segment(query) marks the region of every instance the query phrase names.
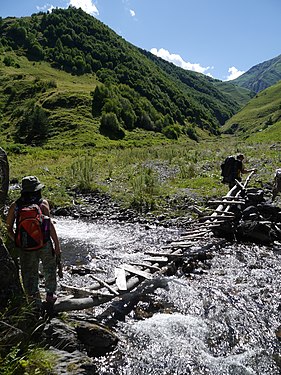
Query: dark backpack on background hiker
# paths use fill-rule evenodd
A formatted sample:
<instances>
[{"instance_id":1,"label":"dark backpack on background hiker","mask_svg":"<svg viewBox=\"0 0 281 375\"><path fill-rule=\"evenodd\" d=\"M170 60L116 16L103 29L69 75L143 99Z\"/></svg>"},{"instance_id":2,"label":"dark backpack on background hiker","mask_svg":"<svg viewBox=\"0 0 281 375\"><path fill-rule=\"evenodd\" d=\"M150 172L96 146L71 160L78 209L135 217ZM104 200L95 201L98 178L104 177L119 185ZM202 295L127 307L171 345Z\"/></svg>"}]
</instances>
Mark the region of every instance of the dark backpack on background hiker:
<instances>
[{"instance_id":1,"label":"dark backpack on background hiker","mask_svg":"<svg viewBox=\"0 0 281 375\"><path fill-rule=\"evenodd\" d=\"M39 204L33 203L28 205L18 205L16 213L16 225L15 242L16 246L21 248L25 250L36 250L41 248L45 246L50 236L50 219L43 214Z\"/></svg>"},{"instance_id":2,"label":"dark backpack on background hiker","mask_svg":"<svg viewBox=\"0 0 281 375\"><path fill-rule=\"evenodd\" d=\"M229 183L232 181L233 181L235 171L236 161L235 157L233 156L228 156L221 165L221 176L223 177L222 182L225 183Z\"/></svg>"}]
</instances>

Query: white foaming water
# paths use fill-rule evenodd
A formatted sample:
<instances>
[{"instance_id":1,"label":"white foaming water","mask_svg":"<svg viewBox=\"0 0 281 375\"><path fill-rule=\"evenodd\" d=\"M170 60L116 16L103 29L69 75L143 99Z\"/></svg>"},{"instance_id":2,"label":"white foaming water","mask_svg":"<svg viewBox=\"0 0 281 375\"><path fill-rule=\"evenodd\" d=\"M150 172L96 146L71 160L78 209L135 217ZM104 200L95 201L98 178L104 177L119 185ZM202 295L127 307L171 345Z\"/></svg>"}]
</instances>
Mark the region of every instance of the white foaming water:
<instances>
[{"instance_id":1,"label":"white foaming water","mask_svg":"<svg viewBox=\"0 0 281 375\"><path fill-rule=\"evenodd\" d=\"M208 325L203 319L189 315L177 314L156 314L151 318L137 323L130 327L127 333L127 338L130 351L130 357L123 369L124 374L211 374L223 375L230 374L237 374L252 375L256 372L245 364L250 358L259 353L250 350L241 354L216 357L211 354L207 344L208 332Z\"/></svg>"},{"instance_id":2,"label":"white foaming water","mask_svg":"<svg viewBox=\"0 0 281 375\"><path fill-rule=\"evenodd\" d=\"M279 375L281 361L280 348L274 332L280 324L280 313L277 309L281 299L281 281L279 277L281 270L281 255L272 249L260 246L250 246L235 244L229 244L219 250L214 251L210 269L206 269L202 274L192 274L189 278L179 272L177 276L169 277L169 290L159 289L151 296L146 296L148 300L159 302L164 307L163 311L172 311L172 314L156 313L150 318L140 321L133 320L133 316L126 317L127 321L118 325L117 332L121 338L116 351L108 356L96 360L99 375L119 374L126 375ZM56 227L63 246L64 258L69 264L74 264L78 258L87 266L104 270L109 278L113 276L112 268L125 262L143 260L146 250L158 251L167 242L178 235L177 231L164 228L152 228L146 229L137 224L91 223L67 219L58 219ZM84 275L83 280L84 285L91 281Z\"/></svg>"},{"instance_id":3,"label":"white foaming water","mask_svg":"<svg viewBox=\"0 0 281 375\"><path fill-rule=\"evenodd\" d=\"M88 267L101 269L110 276L114 276L113 268L125 262L140 261L144 256L145 250L156 250L160 248L164 241L174 238L178 235L178 231L160 227L155 227L147 229L139 224L107 223L90 222L66 218L56 219L56 229L62 245L64 263L67 265L87 265Z\"/></svg>"},{"instance_id":4,"label":"white foaming water","mask_svg":"<svg viewBox=\"0 0 281 375\"><path fill-rule=\"evenodd\" d=\"M73 242L74 241L87 245L88 244L95 245L100 247L105 246L107 247L112 245L117 246L124 243L129 243L134 240L128 237L128 233L127 233L121 228L114 228L114 226L110 227L105 225L94 223L83 222L78 220L66 219L56 221L56 227L58 235L62 240L64 244L69 241Z\"/></svg>"}]
</instances>

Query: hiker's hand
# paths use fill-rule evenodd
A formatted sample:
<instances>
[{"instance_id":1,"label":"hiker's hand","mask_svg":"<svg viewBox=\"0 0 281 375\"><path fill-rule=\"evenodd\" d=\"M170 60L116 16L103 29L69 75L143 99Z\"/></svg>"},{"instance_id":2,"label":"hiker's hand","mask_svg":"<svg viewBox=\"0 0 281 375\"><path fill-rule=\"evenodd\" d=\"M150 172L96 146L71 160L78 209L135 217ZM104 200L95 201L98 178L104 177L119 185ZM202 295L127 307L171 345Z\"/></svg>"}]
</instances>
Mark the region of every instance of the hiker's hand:
<instances>
[{"instance_id":1,"label":"hiker's hand","mask_svg":"<svg viewBox=\"0 0 281 375\"><path fill-rule=\"evenodd\" d=\"M63 278L63 274L62 265L60 262L57 267L58 267L58 274L59 278Z\"/></svg>"},{"instance_id":2,"label":"hiker's hand","mask_svg":"<svg viewBox=\"0 0 281 375\"><path fill-rule=\"evenodd\" d=\"M59 278L63 278L63 273L61 259L61 254L57 254L59 255L56 255L56 261L58 273Z\"/></svg>"},{"instance_id":3,"label":"hiker's hand","mask_svg":"<svg viewBox=\"0 0 281 375\"><path fill-rule=\"evenodd\" d=\"M55 244L54 249L54 253L55 251L56 256L61 256L61 249L59 245Z\"/></svg>"}]
</instances>

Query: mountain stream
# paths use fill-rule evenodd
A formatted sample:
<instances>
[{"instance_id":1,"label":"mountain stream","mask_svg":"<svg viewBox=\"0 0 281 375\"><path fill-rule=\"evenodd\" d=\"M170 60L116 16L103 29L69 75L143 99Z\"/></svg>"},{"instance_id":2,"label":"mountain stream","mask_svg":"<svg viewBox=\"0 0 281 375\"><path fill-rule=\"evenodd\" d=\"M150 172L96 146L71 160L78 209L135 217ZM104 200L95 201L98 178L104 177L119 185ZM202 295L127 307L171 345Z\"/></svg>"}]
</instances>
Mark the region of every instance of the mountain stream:
<instances>
[{"instance_id":1,"label":"mountain stream","mask_svg":"<svg viewBox=\"0 0 281 375\"><path fill-rule=\"evenodd\" d=\"M280 286L281 250L279 246L269 247L252 244L227 243L213 254L209 268L189 274L178 271L175 276L167 277L168 289L157 289L147 302L141 302L139 308L145 309L149 303L162 308L143 319L139 319L131 312L124 322L119 322L115 328L120 340L116 349L104 357L95 359L99 374L154 375L190 375L278 375L281 371L280 343L275 335L280 323L280 303L281 291ZM126 263L143 261L146 251L159 251L161 247L180 236L179 228L166 228L159 226L147 226L139 224L123 224L108 222L91 222L65 218L58 218L56 222L57 231L62 243L64 266L72 265L85 266L95 270L96 275L104 279L112 277L116 266ZM84 286L94 282L86 275L82 277L66 274L62 282L76 286ZM100 306L94 311L99 313Z\"/></svg>"}]
</instances>

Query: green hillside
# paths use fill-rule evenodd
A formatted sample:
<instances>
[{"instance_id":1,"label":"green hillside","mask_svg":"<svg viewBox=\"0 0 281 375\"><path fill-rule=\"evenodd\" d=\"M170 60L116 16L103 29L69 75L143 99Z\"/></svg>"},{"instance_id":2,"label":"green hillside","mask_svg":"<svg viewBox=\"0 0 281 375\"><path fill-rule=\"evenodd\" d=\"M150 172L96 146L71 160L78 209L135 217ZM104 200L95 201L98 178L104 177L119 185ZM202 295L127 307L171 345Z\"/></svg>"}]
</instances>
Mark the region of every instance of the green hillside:
<instances>
[{"instance_id":1,"label":"green hillside","mask_svg":"<svg viewBox=\"0 0 281 375\"><path fill-rule=\"evenodd\" d=\"M239 134L247 137L251 136L251 139L269 141L267 140L276 141L281 141L281 81L273 86L266 89L259 93L240 111L229 120L222 129L225 132L229 134Z\"/></svg>"},{"instance_id":2,"label":"green hillside","mask_svg":"<svg viewBox=\"0 0 281 375\"><path fill-rule=\"evenodd\" d=\"M124 139L127 133L137 129L162 133L167 137L175 139L184 134L194 139L198 139L202 133L209 134L219 134L220 127L228 119L245 103L247 95L242 98L236 89L219 89L216 81L197 73L185 71L140 50L127 42L102 23L81 10L70 7L68 10L56 9L49 14L41 13L20 19L8 18L0 21L1 77L0 89L2 126L6 130L1 135L23 144L50 144L63 134L67 145L70 138L83 138L83 134L87 134L89 144L95 144L105 136L114 139Z\"/></svg>"},{"instance_id":3,"label":"green hillside","mask_svg":"<svg viewBox=\"0 0 281 375\"><path fill-rule=\"evenodd\" d=\"M281 55L278 56L255 66L250 69L245 73L239 77L232 81L232 83L250 90L257 93L273 85L278 82L281 78Z\"/></svg>"},{"instance_id":4,"label":"green hillside","mask_svg":"<svg viewBox=\"0 0 281 375\"><path fill-rule=\"evenodd\" d=\"M167 208L168 214L185 214L185 208L198 199L202 202L207 197L225 194L226 187L220 183L220 163L228 153L244 152L254 166L261 151L230 135L220 135L223 124L229 119L225 129L232 134L237 127L238 133L250 135L261 128L251 126L261 114L253 109L248 119L249 127L243 131L242 124L232 127L232 116L246 104L251 97L250 91L227 82L222 82L200 74L184 70L128 43L102 23L80 10L70 8L66 10L57 9L48 15L42 13L19 19L14 18L0 19L0 131L0 146L7 151L11 165L11 181L19 181L23 175L37 175L46 186L45 193L53 206L71 204L73 192L96 191L106 192L127 206L136 208L143 212L154 210L161 212ZM269 129L273 129L277 124L275 116L269 119L271 108L265 117ZM270 99L269 107L276 100L277 90ZM267 159L274 160L279 156L272 152Z\"/></svg>"},{"instance_id":5,"label":"green hillside","mask_svg":"<svg viewBox=\"0 0 281 375\"><path fill-rule=\"evenodd\" d=\"M170 78L174 80L183 90L188 90L193 89L193 96L197 98L199 102L202 98L202 94L208 95L210 102L210 104L214 109L220 105L223 109L225 104L229 106L229 108L234 108L235 112L244 106L255 94L249 90L238 86L231 83L233 82L224 82L209 77L202 74L182 69L169 62L157 57L151 53L143 50L140 51L159 67L168 74ZM224 123L225 119L221 119L221 123Z\"/></svg>"}]
</instances>

